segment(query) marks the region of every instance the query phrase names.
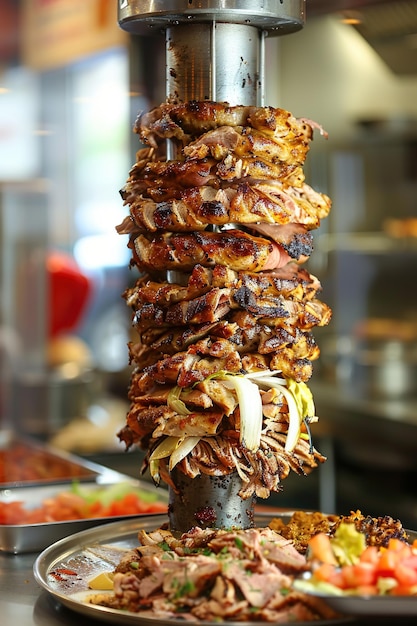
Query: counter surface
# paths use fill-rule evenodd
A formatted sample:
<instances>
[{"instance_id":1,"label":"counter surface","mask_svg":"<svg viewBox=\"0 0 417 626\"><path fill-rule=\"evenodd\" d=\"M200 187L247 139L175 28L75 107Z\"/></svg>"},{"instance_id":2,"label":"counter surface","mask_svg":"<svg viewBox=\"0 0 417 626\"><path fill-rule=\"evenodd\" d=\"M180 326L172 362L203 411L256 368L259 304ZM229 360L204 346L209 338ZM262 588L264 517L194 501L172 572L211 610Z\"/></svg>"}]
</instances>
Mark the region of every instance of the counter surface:
<instances>
[{"instance_id":1,"label":"counter surface","mask_svg":"<svg viewBox=\"0 0 417 626\"><path fill-rule=\"evenodd\" d=\"M357 441L372 435L372 440L395 441L395 447L415 460L415 450L417 419L417 400L413 398L406 402L389 401L385 400L375 401L362 400L359 395L333 385L316 383L312 387L321 416L317 429L322 436L331 438L340 436ZM101 622L73 612L58 603L37 585L33 576L33 564L38 554L11 555L0 552L0 621L3 626L72 626L96 626ZM414 618L386 617L379 616L352 620L352 624L356 626L370 625L379 626L390 626L394 623L400 626L416 625L417 610ZM115 469L135 476L139 465L137 455L116 455L123 458L123 466ZM95 462L108 464L109 458L94 458ZM329 462L329 470L333 471ZM326 492L329 487L326 482ZM321 510L331 510L325 507Z\"/></svg>"}]
</instances>

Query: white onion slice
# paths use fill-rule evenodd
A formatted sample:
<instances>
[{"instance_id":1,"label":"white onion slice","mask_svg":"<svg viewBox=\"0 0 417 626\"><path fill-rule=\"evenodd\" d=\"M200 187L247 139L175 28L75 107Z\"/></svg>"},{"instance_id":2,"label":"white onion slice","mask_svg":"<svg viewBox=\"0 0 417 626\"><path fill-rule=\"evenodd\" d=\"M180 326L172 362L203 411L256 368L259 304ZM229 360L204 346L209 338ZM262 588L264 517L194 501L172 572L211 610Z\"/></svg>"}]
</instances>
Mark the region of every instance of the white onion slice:
<instances>
[{"instance_id":1,"label":"white onion slice","mask_svg":"<svg viewBox=\"0 0 417 626\"><path fill-rule=\"evenodd\" d=\"M191 452L193 448L197 445L201 438L200 436L189 436L180 441L175 449L172 453L170 457L169 466L170 471L184 458Z\"/></svg>"},{"instance_id":2,"label":"white onion slice","mask_svg":"<svg viewBox=\"0 0 417 626\"><path fill-rule=\"evenodd\" d=\"M188 415L192 412L187 408L185 404L180 398L182 390L179 386L175 386L169 392L167 400L167 404L170 408L176 412L181 415Z\"/></svg>"},{"instance_id":3,"label":"white onion slice","mask_svg":"<svg viewBox=\"0 0 417 626\"><path fill-rule=\"evenodd\" d=\"M160 483L161 477L159 471L160 461L159 459L149 460L149 468L150 474L154 482L157 487Z\"/></svg>"},{"instance_id":4,"label":"white onion slice","mask_svg":"<svg viewBox=\"0 0 417 626\"><path fill-rule=\"evenodd\" d=\"M175 449L178 445L181 440L181 437L172 436L168 436L160 443L158 445L153 451L150 456L150 461L154 460L158 460L170 456Z\"/></svg>"},{"instance_id":5,"label":"white onion slice","mask_svg":"<svg viewBox=\"0 0 417 626\"><path fill-rule=\"evenodd\" d=\"M235 375L231 375L223 374L220 380L228 387L233 389L236 393L239 404L240 418L240 441L248 450L253 451L258 450L260 443L263 417L262 404L258 386L246 377Z\"/></svg>"},{"instance_id":6,"label":"white onion slice","mask_svg":"<svg viewBox=\"0 0 417 626\"><path fill-rule=\"evenodd\" d=\"M248 379L256 379L265 377L269 377L273 376L276 381L283 383L281 384L285 384L285 378L279 378L275 375L279 374L282 375L282 371L280 370L271 370L267 369L265 370L261 370L256 372L248 373L250 374L245 374L245 378Z\"/></svg>"},{"instance_id":7,"label":"white onion slice","mask_svg":"<svg viewBox=\"0 0 417 626\"><path fill-rule=\"evenodd\" d=\"M287 388L286 383L282 384L278 378L263 376L255 380L258 385L270 388L276 388L283 394L287 401L289 418L289 423L285 446L285 452L292 452L296 445L300 435L301 424L303 417L300 413L297 403L292 392Z\"/></svg>"}]
</instances>

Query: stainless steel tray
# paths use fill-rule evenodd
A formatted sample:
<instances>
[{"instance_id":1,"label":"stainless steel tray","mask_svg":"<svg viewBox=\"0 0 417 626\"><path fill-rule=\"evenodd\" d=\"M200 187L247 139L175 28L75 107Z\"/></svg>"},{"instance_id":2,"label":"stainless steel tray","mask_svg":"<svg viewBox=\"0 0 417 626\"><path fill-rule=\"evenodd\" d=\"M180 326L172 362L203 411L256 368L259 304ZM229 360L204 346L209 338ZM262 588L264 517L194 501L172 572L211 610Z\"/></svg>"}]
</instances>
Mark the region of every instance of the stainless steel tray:
<instances>
[{"instance_id":1,"label":"stainless steel tray","mask_svg":"<svg viewBox=\"0 0 417 626\"><path fill-rule=\"evenodd\" d=\"M138 514L133 516L108 517L33 524L11 525L0 525L0 551L16 554L20 553L39 552L48 546L63 538L86 529L122 519L139 518ZM45 499L53 497L65 490L66 486L60 483L53 485L22 487L0 489L0 502L9 502L20 499L29 508L39 506ZM168 502L168 495L165 489L157 489L150 483L133 479L120 473L102 468L103 472L97 475L95 480L81 483L83 490L94 492L94 490L119 483L129 483L134 488L151 494L156 494L160 502Z\"/></svg>"},{"instance_id":2,"label":"stainless steel tray","mask_svg":"<svg viewBox=\"0 0 417 626\"><path fill-rule=\"evenodd\" d=\"M10 487L64 483L69 483L75 479L80 481L103 480L107 481L111 479L115 472L93 462L88 461L70 453L59 450L48 445L29 438L12 437L6 446L0 448L0 487L5 488Z\"/></svg>"},{"instance_id":3,"label":"stainless steel tray","mask_svg":"<svg viewBox=\"0 0 417 626\"><path fill-rule=\"evenodd\" d=\"M120 559L122 551L138 546L137 536L139 528L149 531L159 527L169 519L164 515L152 515L133 520L126 520L87 530L62 540L46 549L36 560L34 566L34 576L39 585L49 593L59 603L80 614L118 625L127 624L141 624L150 626L185 623L189 626L213 626L213 622L154 618L140 614L87 604L84 599L94 593L88 586L88 580L104 571L112 571ZM258 525L266 525L272 518L281 517L289 519L293 512L256 514L254 522ZM351 618L342 618L337 620L323 620L314 622L315 626L349 623ZM75 570L78 576L65 576L65 570ZM242 626L242 622L226 622L231 626ZM301 623L291 622L291 626L301 626ZM64 575L60 575L61 569Z\"/></svg>"}]
</instances>

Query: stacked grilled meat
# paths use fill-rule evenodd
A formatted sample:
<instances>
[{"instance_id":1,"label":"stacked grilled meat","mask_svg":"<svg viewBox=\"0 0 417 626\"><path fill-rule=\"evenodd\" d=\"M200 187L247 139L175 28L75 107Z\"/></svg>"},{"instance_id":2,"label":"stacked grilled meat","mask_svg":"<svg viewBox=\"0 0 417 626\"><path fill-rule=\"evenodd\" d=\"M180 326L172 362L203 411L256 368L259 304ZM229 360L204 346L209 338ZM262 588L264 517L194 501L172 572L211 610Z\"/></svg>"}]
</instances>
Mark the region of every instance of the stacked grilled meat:
<instances>
[{"instance_id":1,"label":"stacked grilled meat","mask_svg":"<svg viewBox=\"0 0 417 626\"><path fill-rule=\"evenodd\" d=\"M130 409L119 437L129 447L135 444L146 451L145 463L154 478L172 484L171 471L174 467L191 478L204 474L219 476L237 471L242 479L241 498L264 497L277 490L289 472L306 473L324 459L311 443L309 424L315 417L307 385L314 361L320 353L312 332L315 327L326 325L332 316L329 307L318 298L321 283L302 266L312 253L312 231L330 211L330 199L307 185L302 169L316 125L308 120L295 118L285 110L268 107L236 106L206 101L181 104L164 104L138 117L135 128L144 146L137 154L137 160L121 193L130 212L117 231L128 235L132 256L131 264L141 272L135 285L125 291L124 297L133 311L133 323L137 338L129 344L130 358L134 367L129 388Z\"/></svg>"}]
</instances>

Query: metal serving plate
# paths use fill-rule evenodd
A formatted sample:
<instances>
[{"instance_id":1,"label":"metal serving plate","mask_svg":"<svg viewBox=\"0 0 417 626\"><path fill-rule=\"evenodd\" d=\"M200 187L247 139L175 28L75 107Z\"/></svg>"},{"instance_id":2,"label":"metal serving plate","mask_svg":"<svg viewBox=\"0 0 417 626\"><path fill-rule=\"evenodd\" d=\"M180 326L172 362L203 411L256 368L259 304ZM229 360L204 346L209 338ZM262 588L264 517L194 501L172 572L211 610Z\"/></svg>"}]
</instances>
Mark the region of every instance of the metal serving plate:
<instances>
[{"instance_id":1,"label":"metal serving plate","mask_svg":"<svg viewBox=\"0 0 417 626\"><path fill-rule=\"evenodd\" d=\"M315 594L322 599L331 607L336 611L350 616L361 617L369 616L374 618L381 617L392 617L392 618L417 616L417 596L334 596ZM377 624L377 622L372 623Z\"/></svg>"},{"instance_id":2,"label":"metal serving plate","mask_svg":"<svg viewBox=\"0 0 417 626\"><path fill-rule=\"evenodd\" d=\"M33 524L11 525L0 525L0 551L16 554L20 553L39 552L53 543L63 538L86 529L122 519L129 519L133 516L113 517L97 518ZM26 508L34 508L42 503L45 499L53 497L69 488L61 484L0 489L0 502L22 501ZM83 491L89 490L92 494L96 490L111 486L117 483L130 483L134 489L139 489L147 493L157 495L160 502L168 502L168 492L163 489L156 489L152 484L133 479L123 474L102 468L103 472L97 476L95 481L83 482L82 487ZM135 519L141 516L135 515Z\"/></svg>"},{"instance_id":3,"label":"metal serving plate","mask_svg":"<svg viewBox=\"0 0 417 626\"><path fill-rule=\"evenodd\" d=\"M137 536L139 528L149 531L156 529L169 520L167 516L158 514L137 519L126 520L87 530L62 540L51 546L40 554L34 564L34 575L37 583L59 603L80 614L94 618L104 622L118 625L141 624L150 626L185 623L189 626L213 626L213 622L154 618L145 615L88 604L85 600L96 592L88 588L88 581L99 573L112 571L119 561L123 552L139 545ZM264 526L274 518L281 517L288 521L293 512L255 514L255 525ZM344 617L336 620L322 620L314 622L315 626L326 626L332 624L342 624L350 622L351 618ZM226 622L231 626L242 626L242 622ZM66 575L67 570L77 572L76 576ZM300 622L291 622L291 626L301 626Z\"/></svg>"}]
</instances>

